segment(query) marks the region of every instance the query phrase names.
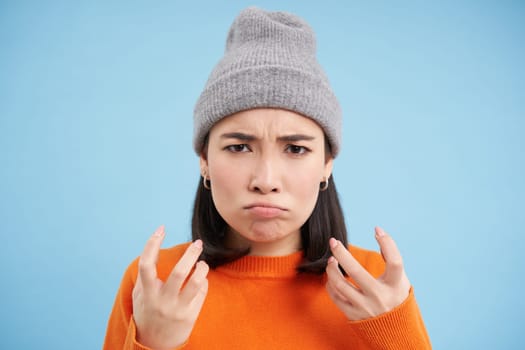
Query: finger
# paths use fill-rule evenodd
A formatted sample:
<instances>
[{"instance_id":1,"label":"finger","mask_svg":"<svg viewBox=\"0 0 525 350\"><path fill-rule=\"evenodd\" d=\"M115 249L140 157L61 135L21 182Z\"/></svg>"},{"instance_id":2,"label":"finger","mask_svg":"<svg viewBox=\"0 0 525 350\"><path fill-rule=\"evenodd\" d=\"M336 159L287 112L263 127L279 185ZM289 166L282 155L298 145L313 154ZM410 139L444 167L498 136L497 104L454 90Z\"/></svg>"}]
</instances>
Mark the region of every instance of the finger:
<instances>
[{"instance_id":1,"label":"finger","mask_svg":"<svg viewBox=\"0 0 525 350\"><path fill-rule=\"evenodd\" d=\"M339 263L333 256L329 260L326 270L328 278L328 283L335 292L339 295L341 300L354 304L361 304L363 299L363 295L361 291L344 276L339 268Z\"/></svg>"},{"instance_id":2,"label":"finger","mask_svg":"<svg viewBox=\"0 0 525 350\"><path fill-rule=\"evenodd\" d=\"M329 276L328 280L326 284L326 289L329 295L332 300L341 311L348 317L352 319L353 315L356 311L356 307L348 298L343 295L335 285L333 278ZM329 261L329 265L332 264L334 265L336 271L330 271L342 276L339 269L337 261L336 261L332 257L333 261ZM357 293L357 289L355 292ZM328 267L327 270L328 273Z\"/></svg>"},{"instance_id":3,"label":"finger","mask_svg":"<svg viewBox=\"0 0 525 350\"><path fill-rule=\"evenodd\" d=\"M351 302L350 302L334 287L332 283L328 282L327 281L326 288L330 296L334 302L338 305L344 305L348 304L351 305Z\"/></svg>"},{"instance_id":4,"label":"finger","mask_svg":"<svg viewBox=\"0 0 525 350\"><path fill-rule=\"evenodd\" d=\"M349 320L356 320L357 318L356 316L358 312L358 308L346 301L335 291L333 289L330 285L327 285L326 289L330 297L334 303L344 314Z\"/></svg>"},{"instance_id":5,"label":"finger","mask_svg":"<svg viewBox=\"0 0 525 350\"><path fill-rule=\"evenodd\" d=\"M337 260L335 258L331 257L328 262L326 270L327 276L327 282L326 287L343 302L351 303L351 300L343 294L345 289L353 289L357 288L347 281L341 272L339 268Z\"/></svg>"},{"instance_id":6,"label":"finger","mask_svg":"<svg viewBox=\"0 0 525 350\"><path fill-rule=\"evenodd\" d=\"M201 287L197 292L197 293L195 297L189 306L191 311L193 312L192 322L193 321L194 322L197 318L202 307L207 294L208 288L208 281L209 280L205 279L204 280Z\"/></svg>"},{"instance_id":7,"label":"finger","mask_svg":"<svg viewBox=\"0 0 525 350\"><path fill-rule=\"evenodd\" d=\"M381 227L376 227L375 230L376 234L375 235L381 250L381 252L386 263L385 272L382 277L383 280L388 283L395 283L401 279L404 273L404 269L402 257L398 249L396 244L390 235L388 235Z\"/></svg>"},{"instance_id":8,"label":"finger","mask_svg":"<svg viewBox=\"0 0 525 350\"><path fill-rule=\"evenodd\" d=\"M348 275L348 276L352 278L362 291L366 293L374 290L377 283L373 276L368 273L351 254L343 244L339 241L334 238L330 238L330 245L333 255Z\"/></svg>"},{"instance_id":9,"label":"finger","mask_svg":"<svg viewBox=\"0 0 525 350\"><path fill-rule=\"evenodd\" d=\"M146 243L144 250L139 260L138 267L138 274L137 281L140 281L143 289L146 292L154 289L157 276L156 265L158 258L160 248L165 235L164 225L161 225L153 234Z\"/></svg>"},{"instance_id":10,"label":"finger","mask_svg":"<svg viewBox=\"0 0 525 350\"><path fill-rule=\"evenodd\" d=\"M331 283L327 283L326 285L326 289L330 297L339 308L343 310L348 308L353 307L352 303L347 300L344 296L342 296L339 292Z\"/></svg>"},{"instance_id":11,"label":"finger","mask_svg":"<svg viewBox=\"0 0 525 350\"><path fill-rule=\"evenodd\" d=\"M132 292L132 298L135 299L142 293L142 286L141 277L139 273L133 289Z\"/></svg>"},{"instance_id":12,"label":"finger","mask_svg":"<svg viewBox=\"0 0 525 350\"><path fill-rule=\"evenodd\" d=\"M193 267L196 263L202 251L202 240L197 240L188 246L185 252L181 258L172 270L164 286L165 291L168 293L178 294L184 282L190 273Z\"/></svg>"},{"instance_id":13,"label":"finger","mask_svg":"<svg viewBox=\"0 0 525 350\"><path fill-rule=\"evenodd\" d=\"M203 261L199 261L196 265L195 270L186 284L180 294L180 300L182 304L189 305L197 295L203 287L206 282L206 279L209 269L208 265Z\"/></svg>"}]
</instances>

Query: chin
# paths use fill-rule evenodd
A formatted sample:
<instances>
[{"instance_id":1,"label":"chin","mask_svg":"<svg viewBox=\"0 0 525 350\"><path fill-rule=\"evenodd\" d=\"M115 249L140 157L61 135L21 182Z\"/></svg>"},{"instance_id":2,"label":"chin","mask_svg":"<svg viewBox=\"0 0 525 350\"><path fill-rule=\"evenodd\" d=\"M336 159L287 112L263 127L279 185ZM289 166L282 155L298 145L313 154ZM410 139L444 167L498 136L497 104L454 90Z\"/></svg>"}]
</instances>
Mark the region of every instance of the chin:
<instances>
[{"instance_id":1,"label":"chin","mask_svg":"<svg viewBox=\"0 0 525 350\"><path fill-rule=\"evenodd\" d=\"M281 232L286 232L286 230L283 230L277 222L272 220L268 221L258 221L251 223L251 224L247 231L248 236L253 237L257 241L268 241L273 239L277 239L281 237L287 235Z\"/></svg>"},{"instance_id":2,"label":"chin","mask_svg":"<svg viewBox=\"0 0 525 350\"><path fill-rule=\"evenodd\" d=\"M251 232L247 235L242 235L244 238L254 243L269 243L277 241L286 236L284 235L273 232Z\"/></svg>"}]
</instances>

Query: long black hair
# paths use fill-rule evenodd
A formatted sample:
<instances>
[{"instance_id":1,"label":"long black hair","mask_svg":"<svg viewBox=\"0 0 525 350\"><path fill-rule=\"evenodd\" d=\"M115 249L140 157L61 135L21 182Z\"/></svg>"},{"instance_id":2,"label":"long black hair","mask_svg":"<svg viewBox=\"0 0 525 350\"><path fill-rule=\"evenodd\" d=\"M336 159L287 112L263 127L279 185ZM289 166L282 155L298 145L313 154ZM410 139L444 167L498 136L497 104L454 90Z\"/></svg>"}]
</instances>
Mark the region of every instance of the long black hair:
<instances>
[{"instance_id":1,"label":"long black hair","mask_svg":"<svg viewBox=\"0 0 525 350\"><path fill-rule=\"evenodd\" d=\"M334 237L347 246L347 235L344 217L339 201L333 174L327 189L319 192L318 199L310 216L300 229L304 260L302 264L298 266L298 272L320 274L325 271L328 259L331 255L329 244L330 237ZM213 202L211 191L204 187L201 176L195 198L192 219L192 240L201 239L204 247L201 258L212 268L228 263L248 254L249 250L230 249L225 246L225 239L228 225L218 212Z\"/></svg>"}]
</instances>

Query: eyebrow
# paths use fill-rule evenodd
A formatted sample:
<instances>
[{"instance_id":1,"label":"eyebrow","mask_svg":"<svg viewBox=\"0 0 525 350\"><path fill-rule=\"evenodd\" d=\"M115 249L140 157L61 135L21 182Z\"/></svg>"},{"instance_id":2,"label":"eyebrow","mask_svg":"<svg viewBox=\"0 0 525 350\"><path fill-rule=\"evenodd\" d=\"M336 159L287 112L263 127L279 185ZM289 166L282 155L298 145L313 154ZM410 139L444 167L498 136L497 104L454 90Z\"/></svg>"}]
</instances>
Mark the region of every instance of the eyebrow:
<instances>
[{"instance_id":1,"label":"eyebrow","mask_svg":"<svg viewBox=\"0 0 525 350\"><path fill-rule=\"evenodd\" d=\"M256 137L252 135L247 134L238 132L233 132L231 133L226 133L221 135L221 138L224 139L236 139L244 141L252 141L256 139Z\"/></svg>"},{"instance_id":2,"label":"eyebrow","mask_svg":"<svg viewBox=\"0 0 525 350\"><path fill-rule=\"evenodd\" d=\"M299 134L293 134L289 135L284 135L277 138L278 141L285 142L309 141L315 140L315 137L309 135ZM257 139L254 135L247 134L238 132L234 132L230 133L221 134L221 138L226 139L231 138L243 141L253 141Z\"/></svg>"},{"instance_id":3,"label":"eyebrow","mask_svg":"<svg viewBox=\"0 0 525 350\"><path fill-rule=\"evenodd\" d=\"M294 134L290 135L286 135L278 137L278 140L281 141L289 142L304 141L310 141L315 140L315 137L307 135L301 134Z\"/></svg>"}]
</instances>

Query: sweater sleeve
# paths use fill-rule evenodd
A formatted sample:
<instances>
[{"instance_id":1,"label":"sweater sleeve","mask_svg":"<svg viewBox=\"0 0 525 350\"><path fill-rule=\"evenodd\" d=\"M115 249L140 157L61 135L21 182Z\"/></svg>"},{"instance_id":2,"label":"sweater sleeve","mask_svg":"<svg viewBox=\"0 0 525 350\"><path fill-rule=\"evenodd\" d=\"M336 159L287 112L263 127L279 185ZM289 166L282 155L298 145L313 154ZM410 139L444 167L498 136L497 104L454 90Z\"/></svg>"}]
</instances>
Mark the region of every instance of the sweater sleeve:
<instances>
[{"instance_id":1,"label":"sweater sleeve","mask_svg":"<svg viewBox=\"0 0 525 350\"><path fill-rule=\"evenodd\" d=\"M133 316L132 292L135 284L138 271L138 258L130 264L123 277L110 315L103 347L103 350L153 350L137 342L136 337L136 328ZM181 350L185 348L187 344L184 344L173 350Z\"/></svg>"},{"instance_id":2,"label":"sweater sleeve","mask_svg":"<svg viewBox=\"0 0 525 350\"><path fill-rule=\"evenodd\" d=\"M426 331L425 326L415 299L413 288L411 288L407 299L401 304L392 310L386 313L373 318L359 321L351 321L350 325L356 333L370 349L379 350L421 350L432 349L429 337Z\"/></svg>"},{"instance_id":3,"label":"sweater sleeve","mask_svg":"<svg viewBox=\"0 0 525 350\"><path fill-rule=\"evenodd\" d=\"M413 288L411 287L407 299L393 310L378 316L364 320L356 321L350 321L350 325L357 335L361 338L368 348L376 350L402 350L424 350L432 348L420 311L415 298ZM384 272L385 264L381 254L353 246L348 247L352 254L368 272L377 278Z\"/></svg>"}]
</instances>

